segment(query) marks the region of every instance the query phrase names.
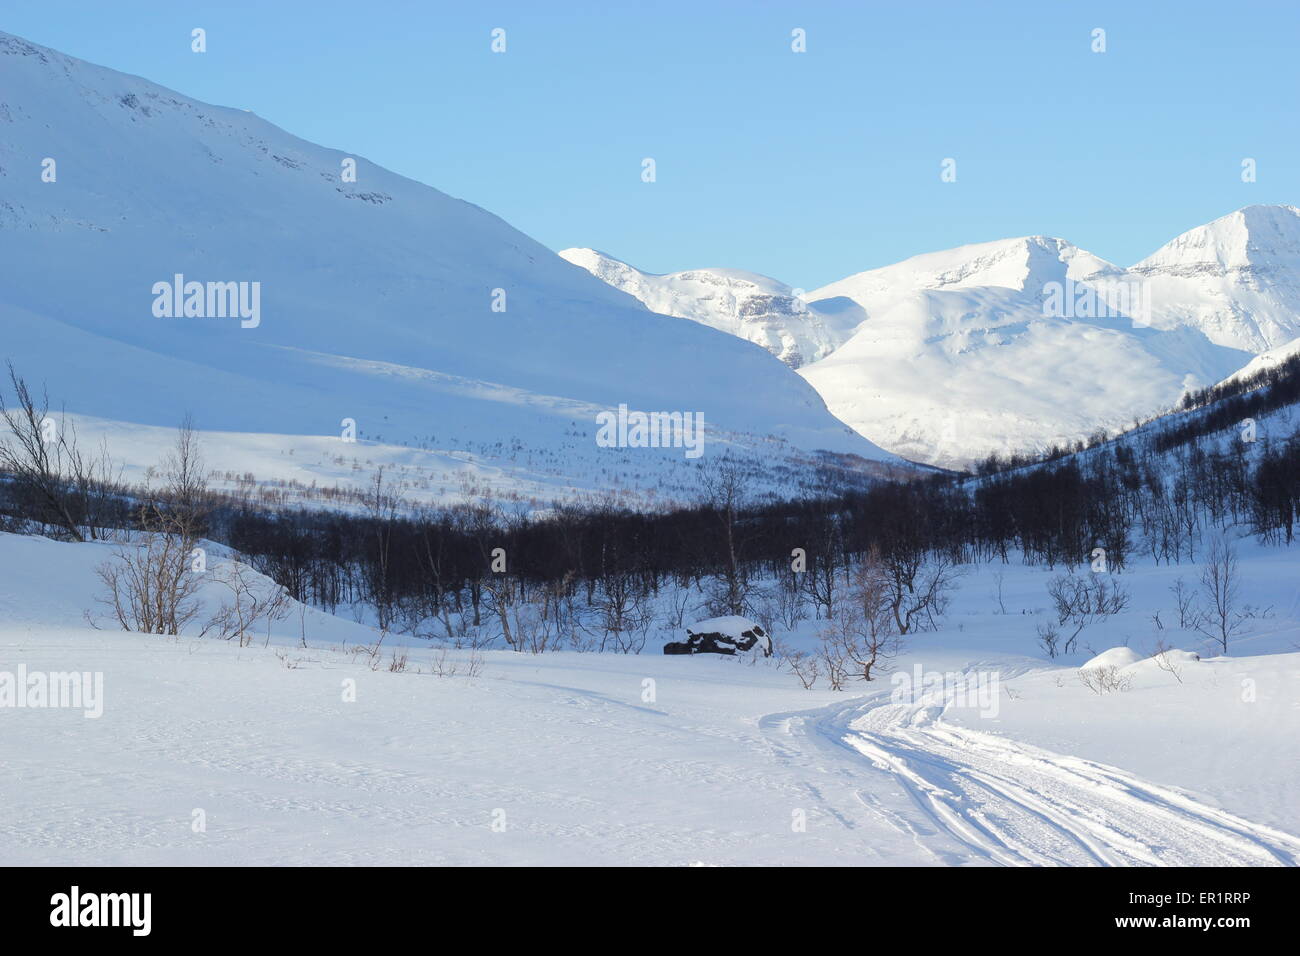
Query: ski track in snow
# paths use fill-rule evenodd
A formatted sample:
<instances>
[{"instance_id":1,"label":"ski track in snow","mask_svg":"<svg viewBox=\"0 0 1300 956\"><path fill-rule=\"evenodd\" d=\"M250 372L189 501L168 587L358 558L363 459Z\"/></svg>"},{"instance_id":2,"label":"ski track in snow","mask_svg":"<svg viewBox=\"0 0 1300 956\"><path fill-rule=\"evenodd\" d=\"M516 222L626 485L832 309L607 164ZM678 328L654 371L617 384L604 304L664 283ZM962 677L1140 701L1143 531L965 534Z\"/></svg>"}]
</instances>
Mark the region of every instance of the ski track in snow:
<instances>
[{"instance_id":1,"label":"ski track in snow","mask_svg":"<svg viewBox=\"0 0 1300 956\"><path fill-rule=\"evenodd\" d=\"M841 781L858 805L822 806L822 811L852 829L864 810L909 836L938 863L951 865L1190 866L1294 866L1300 863L1300 838L1214 808L1179 790L1150 783L1114 767L1057 753L942 721L943 703L932 699L913 705L893 703L886 694L806 712L767 715L760 723L779 759L814 763L814 769ZM901 787L913 806L901 811L880 787L880 771ZM820 799L827 800L832 788L809 788Z\"/></svg>"}]
</instances>

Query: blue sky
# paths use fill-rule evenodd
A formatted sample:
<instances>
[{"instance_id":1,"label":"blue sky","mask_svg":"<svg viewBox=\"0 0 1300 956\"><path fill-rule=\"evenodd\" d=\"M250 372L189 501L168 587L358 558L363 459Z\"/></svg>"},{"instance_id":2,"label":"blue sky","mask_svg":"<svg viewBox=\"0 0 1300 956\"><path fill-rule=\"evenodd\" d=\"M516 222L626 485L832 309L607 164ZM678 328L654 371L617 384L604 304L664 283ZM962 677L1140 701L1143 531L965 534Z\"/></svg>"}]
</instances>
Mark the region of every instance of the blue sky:
<instances>
[{"instance_id":1,"label":"blue sky","mask_svg":"<svg viewBox=\"0 0 1300 956\"><path fill-rule=\"evenodd\" d=\"M971 242L1037 233L1061 236L1119 265L1131 264L1180 232L1250 203L1300 203L1300 125L1297 121L1300 5L1293 2L897 2L574 2L488 3L188 0L5 0L0 28L93 62L140 75L204 101L246 108L309 140L346 150L489 209L551 248L592 245L653 273L712 265L751 269L807 289L918 253ZM190 52L191 28L207 29L208 53ZM506 29L507 53L490 52L490 30ZM1256 159L1258 182L1242 183L1241 161ZM807 53L790 51L793 28L806 30ZM657 161L657 182L640 181L644 157ZM940 165L955 158L957 182L941 182ZM1106 30L1106 53L1092 53L1092 30Z\"/></svg>"}]
</instances>

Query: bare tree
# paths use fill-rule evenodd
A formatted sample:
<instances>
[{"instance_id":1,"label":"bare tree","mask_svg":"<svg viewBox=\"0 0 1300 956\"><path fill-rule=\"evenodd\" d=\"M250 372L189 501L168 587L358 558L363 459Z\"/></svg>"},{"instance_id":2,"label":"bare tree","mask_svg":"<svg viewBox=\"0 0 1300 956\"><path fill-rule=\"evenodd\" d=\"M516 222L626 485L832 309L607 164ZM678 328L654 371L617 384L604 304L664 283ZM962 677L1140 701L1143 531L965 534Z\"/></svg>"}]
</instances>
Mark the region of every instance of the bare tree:
<instances>
[{"instance_id":1,"label":"bare tree","mask_svg":"<svg viewBox=\"0 0 1300 956\"><path fill-rule=\"evenodd\" d=\"M1238 561L1235 550L1223 536L1211 538L1205 557L1200 586L1201 608L1195 626L1196 630L1220 645L1223 653L1227 654L1230 640L1244 627L1246 616L1238 607L1239 589Z\"/></svg>"},{"instance_id":2,"label":"bare tree","mask_svg":"<svg viewBox=\"0 0 1300 956\"><path fill-rule=\"evenodd\" d=\"M204 464L197 433L191 416L187 414L179 427L176 440L172 450L163 461L164 485L154 520L162 530L179 535L191 541L196 541L208 532L207 524L210 511L210 498Z\"/></svg>"},{"instance_id":3,"label":"bare tree","mask_svg":"<svg viewBox=\"0 0 1300 956\"><path fill-rule=\"evenodd\" d=\"M1111 665L1080 669L1078 673L1078 679L1083 685L1096 694L1101 695L1117 691L1121 692L1128 691L1132 685L1132 676L1122 673L1119 667Z\"/></svg>"},{"instance_id":4,"label":"bare tree","mask_svg":"<svg viewBox=\"0 0 1300 956\"><path fill-rule=\"evenodd\" d=\"M1156 643L1152 653L1152 658L1160 669L1168 672L1178 680L1179 684L1183 683L1181 676L1181 667L1175 659L1169 653L1175 649L1163 640Z\"/></svg>"},{"instance_id":5,"label":"bare tree","mask_svg":"<svg viewBox=\"0 0 1300 956\"><path fill-rule=\"evenodd\" d=\"M813 654L803 650L788 651L778 646L777 651L780 658L788 665L804 689L813 689L821 673L821 666L818 655Z\"/></svg>"},{"instance_id":6,"label":"bare tree","mask_svg":"<svg viewBox=\"0 0 1300 956\"><path fill-rule=\"evenodd\" d=\"M1169 589L1175 596L1180 628L1185 629L1193 629L1199 616L1196 609L1195 592L1187 586L1183 578L1179 577Z\"/></svg>"},{"instance_id":7,"label":"bare tree","mask_svg":"<svg viewBox=\"0 0 1300 956\"><path fill-rule=\"evenodd\" d=\"M1108 579L1108 575L1091 573L1080 575L1065 572L1049 581L1048 592L1054 603L1059 626L1070 626L1074 629L1061 645L1061 650L1068 654L1073 652L1081 632L1100 617L1120 613L1128 607L1131 595L1119 583ZM1047 648L1052 657L1056 636L1053 630L1051 646ZM1040 642L1047 646L1045 633L1040 627Z\"/></svg>"},{"instance_id":8,"label":"bare tree","mask_svg":"<svg viewBox=\"0 0 1300 956\"><path fill-rule=\"evenodd\" d=\"M226 588L230 593L210 619L204 631L212 631L226 640L237 639L240 647L248 646L253 640L253 628L260 622L266 623L268 631L267 639L269 643L271 625L287 616L291 607L289 595L283 587L262 577L239 561L231 561L211 575L213 580Z\"/></svg>"},{"instance_id":9,"label":"bare tree","mask_svg":"<svg viewBox=\"0 0 1300 956\"><path fill-rule=\"evenodd\" d=\"M661 604L669 627L676 631L680 631L695 599L694 594L689 581L683 582L671 576L664 590L665 594Z\"/></svg>"},{"instance_id":10,"label":"bare tree","mask_svg":"<svg viewBox=\"0 0 1300 956\"><path fill-rule=\"evenodd\" d=\"M156 634L175 635L198 614L199 604L196 596L201 580L197 575L187 574L189 555L177 537L159 534L147 534L139 541L118 546L114 558L101 564L95 569L106 590L97 600L108 607L113 617L124 630Z\"/></svg>"},{"instance_id":11,"label":"bare tree","mask_svg":"<svg viewBox=\"0 0 1300 956\"><path fill-rule=\"evenodd\" d=\"M902 639L896 630L888 574L875 553L866 555L861 563L848 573L833 602L831 617L819 633L822 644L821 661L834 690L850 677L870 682L888 658L897 654Z\"/></svg>"},{"instance_id":12,"label":"bare tree","mask_svg":"<svg viewBox=\"0 0 1300 956\"><path fill-rule=\"evenodd\" d=\"M488 611L496 618L506 644L516 651L538 654L557 649L566 640L575 640L574 625L568 613L564 596L568 581L541 583L530 590L525 588L523 579L504 574L489 574L483 582Z\"/></svg>"},{"instance_id":13,"label":"bare tree","mask_svg":"<svg viewBox=\"0 0 1300 956\"><path fill-rule=\"evenodd\" d=\"M75 427L69 421L60 432L60 441L65 451L70 492L86 533L93 540L108 538L115 533L112 529L114 519L125 512L126 508L119 506L117 491L122 485L122 467L113 461L105 438L93 452L82 452L76 440Z\"/></svg>"},{"instance_id":14,"label":"bare tree","mask_svg":"<svg viewBox=\"0 0 1300 956\"><path fill-rule=\"evenodd\" d=\"M1038 643L1044 648L1050 658L1055 659L1060 652L1060 633L1056 625L1049 622L1040 622L1037 626Z\"/></svg>"},{"instance_id":15,"label":"bare tree","mask_svg":"<svg viewBox=\"0 0 1300 956\"><path fill-rule=\"evenodd\" d=\"M74 498L67 474L66 456L70 447L75 448L75 434L70 438L65 415L58 422L50 415L48 395L42 393L39 402L10 361L7 366L9 381L15 396L15 405L8 405L0 388L0 414L7 432L0 441L0 471L9 473L18 490L30 498L38 513L44 516L47 523L56 525L75 541L85 541L85 535L74 511Z\"/></svg>"},{"instance_id":16,"label":"bare tree","mask_svg":"<svg viewBox=\"0 0 1300 956\"><path fill-rule=\"evenodd\" d=\"M811 538L814 544L812 566L802 574L804 585L813 602L815 613L819 616L830 617L838 581L843 577L842 572L845 561L843 534L839 515L827 508L815 514L811 521Z\"/></svg>"},{"instance_id":17,"label":"bare tree","mask_svg":"<svg viewBox=\"0 0 1300 956\"><path fill-rule=\"evenodd\" d=\"M486 600L488 610L496 619L505 643L514 650L522 650L522 641L516 636L517 624L522 627L521 613L517 606L523 602L522 584L509 574L488 572L481 579L481 588Z\"/></svg>"},{"instance_id":18,"label":"bare tree","mask_svg":"<svg viewBox=\"0 0 1300 956\"><path fill-rule=\"evenodd\" d=\"M604 651L608 642L622 653L640 653L646 643L648 630L653 619L645 594L633 574L626 572L615 572L607 574L598 592L594 604L603 636L600 643L600 650Z\"/></svg>"},{"instance_id":19,"label":"bare tree","mask_svg":"<svg viewBox=\"0 0 1300 956\"><path fill-rule=\"evenodd\" d=\"M163 490L140 505L140 533L117 549L113 557L95 569L107 592L99 599L124 629L149 633L175 635L199 613L197 596L207 558L198 545L206 520L206 490L195 434L187 419L180 429L174 451L166 458Z\"/></svg>"},{"instance_id":20,"label":"bare tree","mask_svg":"<svg viewBox=\"0 0 1300 956\"><path fill-rule=\"evenodd\" d=\"M400 486L385 485L385 470L381 465L372 477L364 503L374 534L373 547L368 560L367 590L370 601L376 611L377 621L382 630L390 628L396 616L392 569L394 532L399 517L405 507Z\"/></svg>"},{"instance_id":21,"label":"bare tree","mask_svg":"<svg viewBox=\"0 0 1300 956\"><path fill-rule=\"evenodd\" d=\"M1007 611L1005 607L1003 591L1005 575L1000 569L993 573L994 589L994 596L997 601L999 609L999 613L1006 615Z\"/></svg>"},{"instance_id":22,"label":"bare tree","mask_svg":"<svg viewBox=\"0 0 1300 956\"><path fill-rule=\"evenodd\" d=\"M899 635L906 635L915 631L934 630L937 626L936 618L946 613L957 574L953 562L945 555L937 554L929 558L920 550L908 550L886 556L881 562L887 602Z\"/></svg>"},{"instance_id":23,"label":"bare tree","mask_svg":"<svg viewBox=\"0 0 1300 956\"><path fill-rule=\"evenodd\" d=\"M715 598L719 610L732 615L744 614L748 591L748 579L742 559L745 538L740 526L740 513L748 502L749 492L747 475L743 464L728 454L701 466L701 486L704 492L705 504L715 513L720 527L721 567L718 577Z\"/></svg>"}]
</instances>

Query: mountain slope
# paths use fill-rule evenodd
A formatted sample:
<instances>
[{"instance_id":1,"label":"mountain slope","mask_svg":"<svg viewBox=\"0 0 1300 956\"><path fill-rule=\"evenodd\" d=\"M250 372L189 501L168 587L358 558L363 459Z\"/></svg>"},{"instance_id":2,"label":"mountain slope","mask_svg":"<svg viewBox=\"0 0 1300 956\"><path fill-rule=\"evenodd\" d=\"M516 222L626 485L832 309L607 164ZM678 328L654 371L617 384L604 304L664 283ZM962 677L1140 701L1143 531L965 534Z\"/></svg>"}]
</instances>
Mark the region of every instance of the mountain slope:
<instances>
[{"instance_id":1,"label":"mountain slope","mask_svg":"<svg viewBox=\"0 0 1300 956\"><path fill-rule=\"evenodd\" d=\"M6 354L72 412L147 426L172 426L189 410L203 429L282 436L286 455L296 436L338 436L343 418L355 418L361 437L430 451L566 488L616 485L649 488L690 481L681 450L596 448L596 413L625 403L632 409L702 412L712 435L706 454L728 446L773 460L823 449L888 461L889 456L833 419L811 387L764 352L710 329L655 315L482 210L352 156L302 141L245 111L208 106L150 83L0 33L0 252L8 268L0 296ZM255 323L233 318L158 317L158 286L180 275L187 282L243 282L260 284L260 313ZM44 159L57 162L56 181L41 181ZM344 175L354 160L356 182Z\"/></svg>"},{"instance_id":2,"label":"mountain slope","mask_svg":"<svg viewBox=\"0 0 1300 956\"><path fill-rule=\"evenodd\" d=\"M1210 385L1241 365L1250 355L1214 345L1195 330L1162 331L1146 328L1126 314L1077 315L1080 293L1093 293L1094 313L1116 312L1124 271L1062 240L1040 236L965 246L861 273L811 293L809 297L844 296L856 301L868 315L852 338L826 359L800 370L844 421L900 455L949 467L963 467L991 452L1002 454L1069 443L1101 429L1112 431L1131 425L1134 419L1175 402L1184 390ZM1053 288L1069 300L1054 310L1046 299Z\"/></svg>"},{"instance_id":3,"label":"mountain slope","mask_svg":"<svg viewBox=\"0 0 1300 956\"><path fill-rule=\"evenodd\" d=\"M559 256L584 268L608 284L637 298L654 312L690 319L755 343L771 352L793 369L824 357L841 344L864 314L849 301L811 305L798 291L770 277L732 269L702 269L663 275L650 275L594 249L573 248L560 251Z\"/></svg>"},{"instance_id":4,"label":"mountain slope","mask_svg":"<svg viewBox=\"0 0 1300 956\"><path fill-rule=\"evenodd\" d=\"M1009 289L978 288L961 291L916 293L868 320L854 337L828 358L801 370L839 416L858 430L904 456L949 467L964 467L983 454L1066 444L1100 429L1112 431L1131 425L1135 418L1176 400L1183 390L1214 381L1240 359L1219 362L1209 346L1189 339L1185 334L1110 328L1043 315Z\"/></svg>"}]
</instances>

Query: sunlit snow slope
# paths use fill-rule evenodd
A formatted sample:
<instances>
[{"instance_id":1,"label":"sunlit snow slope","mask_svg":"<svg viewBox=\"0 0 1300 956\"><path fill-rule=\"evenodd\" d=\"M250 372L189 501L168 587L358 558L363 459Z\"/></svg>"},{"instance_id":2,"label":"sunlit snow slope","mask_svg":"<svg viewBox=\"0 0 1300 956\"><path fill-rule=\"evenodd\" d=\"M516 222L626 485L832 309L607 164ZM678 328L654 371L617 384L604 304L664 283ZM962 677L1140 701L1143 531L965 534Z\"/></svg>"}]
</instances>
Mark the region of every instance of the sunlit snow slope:
<instances>
[{"instance_id":1,"label":"sunlit snow slope","mask_svg":"<svg viewBox=\"0 0 1300 956\"><path fill-rule=\"evenodd\" d=\"M848 296L868 314L850 340L824 360L800 370L841 418L886 447L911 458L959 468L987 454L1032 451L1085 438L1100 429L1115 431L1176 402L1184 390L1213 384L1252 358L1250 353L1216 344L1196 328L1158 329L1111 306L1126 279L1123 272L1060 239L1031 237L976 245L923 256L845 279L810 294L810 298ZM1054 288L1073 303L1061 309L1045 308L1045 300ZM1097 315L1078 314L1081 297L1096 306Z\"/></svg>"}]
</instances>

